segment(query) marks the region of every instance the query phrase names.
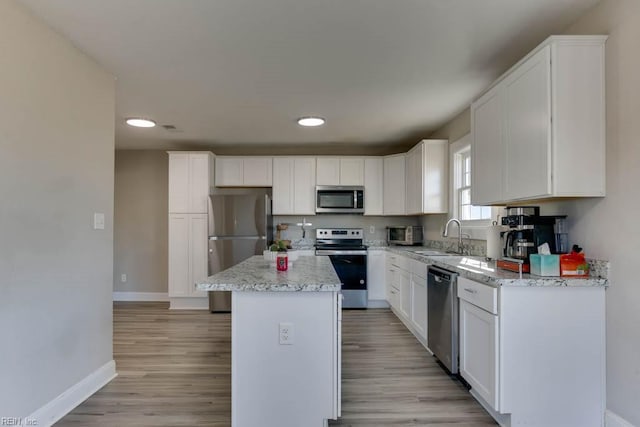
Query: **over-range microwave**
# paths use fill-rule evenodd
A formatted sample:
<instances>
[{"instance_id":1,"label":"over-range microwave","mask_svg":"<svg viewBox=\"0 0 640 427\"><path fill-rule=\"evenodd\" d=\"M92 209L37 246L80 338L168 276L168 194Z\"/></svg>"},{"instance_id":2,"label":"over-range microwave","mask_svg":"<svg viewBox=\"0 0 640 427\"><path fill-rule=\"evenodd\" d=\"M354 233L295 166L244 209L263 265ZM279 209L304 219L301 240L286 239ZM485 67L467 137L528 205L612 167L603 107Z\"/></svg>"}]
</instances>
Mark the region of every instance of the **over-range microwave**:
<instances>
[{"instance_id":1,"label":"over-range microwave","mask_svg":"<svg viewBox=\"0 0 640 427\"><path fill-rule=\"evenodd\" d=\"M387 243L390 245L419 245L423 243L423 227L419 226L391 226L387 228Z\"/></svg>"},{"instance_id":2,"label":"over-range microwave","mask_svg":"<svg viewBox=\"0 0 640 427\"><path fill-rule=\"evenodd\" d=\"M359 214L364 214L364 186L316 186L316 213L326 213Z\"/></svg>"}]
</instances>

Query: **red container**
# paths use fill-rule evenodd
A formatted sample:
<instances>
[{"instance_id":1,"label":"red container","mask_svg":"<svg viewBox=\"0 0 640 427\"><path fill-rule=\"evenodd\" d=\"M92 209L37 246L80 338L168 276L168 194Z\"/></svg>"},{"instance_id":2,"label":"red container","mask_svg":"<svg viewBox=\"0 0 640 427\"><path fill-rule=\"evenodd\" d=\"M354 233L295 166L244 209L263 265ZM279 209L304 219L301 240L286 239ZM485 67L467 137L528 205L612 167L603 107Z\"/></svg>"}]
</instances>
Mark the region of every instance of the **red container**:
<instances>
[{"instance_id":1,"label":"red container","mask_svg":"<svg viewBox=\"0 0 640 427\"><path fill-rule=\"evenodd\" d=\"M587 263L583 254L573 252L569 254L560 255L560 277L586 278L589 277L589 264Z\"/></svg>"},{"instance_id":2,"label":"red container","mask_svg":"<svg viewBox=\"0 0 640 427\"><path fill-rule=\"evenodd\" d=\"M276 266L278 271L287 271L288 269L288 257L286 252L280 252L277 254L276 261Z\"/></svg>"}]
</instances>

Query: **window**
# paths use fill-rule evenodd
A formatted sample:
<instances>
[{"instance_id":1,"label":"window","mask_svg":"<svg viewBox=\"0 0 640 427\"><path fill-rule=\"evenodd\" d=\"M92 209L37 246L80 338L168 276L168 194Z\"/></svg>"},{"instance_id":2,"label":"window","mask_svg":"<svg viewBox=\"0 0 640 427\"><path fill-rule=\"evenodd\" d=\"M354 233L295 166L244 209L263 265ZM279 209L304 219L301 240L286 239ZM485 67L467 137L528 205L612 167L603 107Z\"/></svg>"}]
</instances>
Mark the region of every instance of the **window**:
<instances>
[{"instance_id":1,"label":"window","mask_svg":"<svg viewBox=\"0 0 640 427\"><path fill-rule=\"evenodd\" d=\"M473 206L471 203L471 156L470 145L465 144L465 146L454 153L454 186L455 184L454 197L455 208L456 213L455 217L462 221L487 220L491 220L491 207L481 206Z\"/></svg>"},{"instance_id":2,"label":"window","mask_svg":"<svg viewBox=\"0 0 640 427\"><path fill-rule=\"evenodd\" d=\"M451 218L458 218L461 222L464 228L463 232L470 235L474 239L485 239L486 228L491 222L500 212L500 208L485 206L473 206L471 203L471 195L472 183L471 140L470 133L458 140L452 143L450 147L451 192L450 203Z\"/></svg>"}]
</instances>

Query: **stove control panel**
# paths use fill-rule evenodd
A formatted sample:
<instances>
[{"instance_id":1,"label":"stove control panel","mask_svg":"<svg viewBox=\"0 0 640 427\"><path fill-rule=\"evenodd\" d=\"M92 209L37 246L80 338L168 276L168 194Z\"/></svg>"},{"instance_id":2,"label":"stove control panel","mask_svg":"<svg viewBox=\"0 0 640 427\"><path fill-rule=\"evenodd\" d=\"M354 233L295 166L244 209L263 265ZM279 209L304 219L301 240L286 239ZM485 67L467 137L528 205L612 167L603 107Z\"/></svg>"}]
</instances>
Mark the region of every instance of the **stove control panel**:
<instances>
[{"instance_id":1,"label":"stove control panel","mask_svg":"<svg viewBox=\"0 0 640 427\"><path fill-rule=\"evenodd\" d=\"M342 229L316 229L316 239L363 239L363 229L344 228Z\"/></svg>"}]
</instances>

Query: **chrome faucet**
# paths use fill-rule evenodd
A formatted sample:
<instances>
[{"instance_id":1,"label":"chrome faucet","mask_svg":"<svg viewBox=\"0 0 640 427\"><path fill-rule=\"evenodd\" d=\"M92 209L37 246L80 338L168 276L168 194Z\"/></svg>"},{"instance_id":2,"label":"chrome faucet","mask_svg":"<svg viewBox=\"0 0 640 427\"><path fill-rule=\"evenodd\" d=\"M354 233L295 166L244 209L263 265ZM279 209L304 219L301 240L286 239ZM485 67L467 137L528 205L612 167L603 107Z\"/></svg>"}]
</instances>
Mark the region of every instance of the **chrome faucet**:
<instances>
[{"instance_id":1,"label":"chrome faucet","mask_svg":"<svg viewBox=\"0 0 640 427\"><path fill-rule=\"evenodd\" d=\"M448 230L449 226L452 222L457 224L458 226L458 251L456 251L460 254L463 254L464 247L463 246L462 239L461 224L459 220L455 218L451 218L446 224L444 230L442 234L442 237L449 237L448 234Z\"/></svg>"},{"instance_id":2,"label":"chrome faucet","mask_svg":"<svg viewBox=\"0 0 640 427\"><path fill-rule=\"evenodd\" d=\"M301 227L302 232L302 236L303 240L306 236L306 233L305 226L312 226L312 223L310 223L306 222L306 217L303 217L303 219L301 223L297 223L296 225Z\"/></svg>"}]
</instances>

